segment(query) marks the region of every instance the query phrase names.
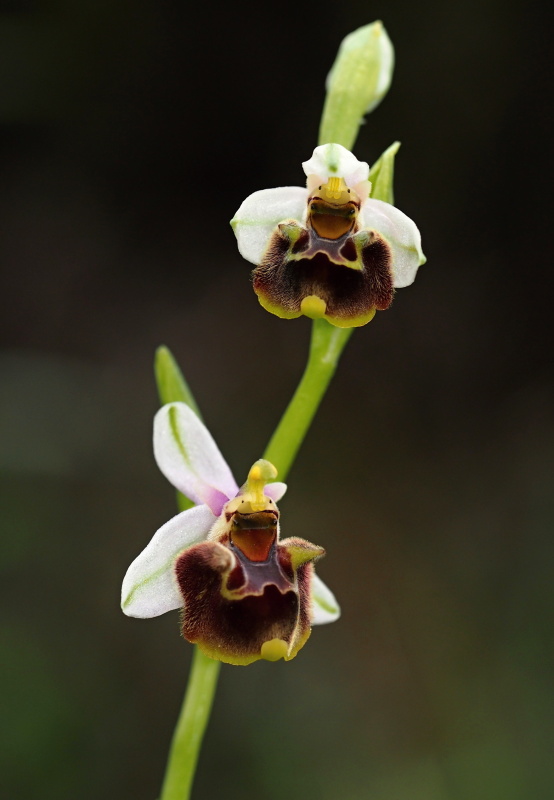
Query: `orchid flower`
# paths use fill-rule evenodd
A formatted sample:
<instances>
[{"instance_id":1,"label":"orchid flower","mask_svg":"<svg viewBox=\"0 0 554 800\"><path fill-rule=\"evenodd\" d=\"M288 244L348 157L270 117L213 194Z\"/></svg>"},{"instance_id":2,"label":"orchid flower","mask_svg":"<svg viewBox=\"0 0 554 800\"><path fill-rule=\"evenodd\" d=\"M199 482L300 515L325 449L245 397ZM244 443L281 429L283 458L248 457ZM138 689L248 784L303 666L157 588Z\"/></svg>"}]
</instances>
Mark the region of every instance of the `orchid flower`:
<instances>
[{"instance_id":1,"label":"orchid flower","mask_svg":"<svg viewBox=\"0 0 554 800\"><path fill-rule=\"evenodd\" d=\"M335 621L340 612L333 594L314 573L313 561L325 554L323 549L297 537L280 540L278 502L286 491L286 484L273 481L278 474L272 464L262 459L254 464L243 487L239 488L211 435L199 418L184 402L166 404L157 413L154 422L154 454L160 470L173 485L196 505L176 515L158 530L148 545L129 567L122 585L122 609L127 616L149 618L182 607L182 635L212 658L234 664L248 664L261 658L268 660L292 659L310 636L311 625Z\"/></svg>"},{"instance_id":2,"label":"orchid flower","mask_svg":"<svg viewBox=\"0 0 554 800\"><path fill-rule=\"evenodd\" d=\"M418 229L412 220L389 203L370 198L369 166L339 144L326 144L315 148L312 158L302 164L307 180L307 187L281 187L256 191L244 200L231 223L235 233L240 253L257 267L253 271L254 288L262 307L281 318L290 319L304 315L314 318L324 318L336 326L346 328L364 325L372 319L376 311L389 308L396 289L413 283L418 267L425 262Z\"/></svg>"}]
</instances>

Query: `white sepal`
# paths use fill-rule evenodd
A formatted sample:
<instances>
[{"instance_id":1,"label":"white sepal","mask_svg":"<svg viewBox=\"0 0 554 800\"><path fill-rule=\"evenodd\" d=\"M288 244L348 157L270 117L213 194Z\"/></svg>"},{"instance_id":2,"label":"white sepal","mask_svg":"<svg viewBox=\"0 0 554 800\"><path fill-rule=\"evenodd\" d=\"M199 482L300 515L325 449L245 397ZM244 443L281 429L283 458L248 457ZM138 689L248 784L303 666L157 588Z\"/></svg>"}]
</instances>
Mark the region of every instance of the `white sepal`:
<instances>
[{"instance_id":1,"label":"white sepal","mask_svg":"<svg viewBox=\"0 0 554 800\"><path fill-rule=\"evenodd\" d=\"M187 548L204 540L212 525L215 521L215 517L207 506L199 505L180 513L171 519L156 532L148 545L132 563L126 573L122 587L121 607L125 614L132 617L145 618L154 617L181 607L183 603L174 572L176 558Z\"/></svg>"},{"instance_id":2,"label":"white sepal","mask_svg":"<svg viewBox=\"0 0 554 800\"><path fill-rule=\"evenodd\" d=\"M395 288L401 288L409 285L414 281L418 267L426 262L421 247L421 237L418 228L410 218L394 206L379 200L370 199L362 204L360 215L361 227L374 230L380 234L391 245L393 256L393 264L392 269Z\"/></svg>"}]
</instances>

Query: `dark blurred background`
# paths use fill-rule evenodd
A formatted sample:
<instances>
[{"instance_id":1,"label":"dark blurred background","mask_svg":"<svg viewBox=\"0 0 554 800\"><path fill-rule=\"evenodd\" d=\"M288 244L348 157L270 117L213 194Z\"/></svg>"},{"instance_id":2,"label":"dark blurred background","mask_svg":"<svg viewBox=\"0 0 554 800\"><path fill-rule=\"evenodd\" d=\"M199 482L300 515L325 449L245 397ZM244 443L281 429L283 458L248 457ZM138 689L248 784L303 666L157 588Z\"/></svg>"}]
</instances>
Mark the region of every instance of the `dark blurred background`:
<instances>
[{"instance_id":1,"label":"dark blurred background","mask_svg":"<svg viewBox=\"0 0 554 800\"><path fill-rule=\"evenodd\" d=\"M362 129L355 152L370 163L397 137L404 144L397 158L396 203L419 224L428 261L412 287L399 292L392 309L355 334L289 479L290 492L281 505L284 535L302 535L328 548L319 572L335 591L344 611L340 623L317 629L295 662L224 668L196 782L196 800L281 800L545 800L554 797L552 661L552 470L554 466L551 351L552 311L551 40L541 7L530 2L333 2L253 5L134 0L3 1L0 8L1 423L1 527L3 792L7 800L155 799L188 670L192 648L179 638L177 613L149 621L130 620L119 612L120 581L129 563L175 509L173 491L156 469L151 450L151 424L158 403L151 371L154 349L165 342L182 365L207 421L240 482L262 451L302 372L309 336L309 321L283 322L261 310L249 286L249 265L240 258L228 222L245 196L256 189L304 182L301 164L315 147L326 76L342 37L362 24L382 17L397 50L397 65L391 92Z\"/></svg>"}]
</instances>

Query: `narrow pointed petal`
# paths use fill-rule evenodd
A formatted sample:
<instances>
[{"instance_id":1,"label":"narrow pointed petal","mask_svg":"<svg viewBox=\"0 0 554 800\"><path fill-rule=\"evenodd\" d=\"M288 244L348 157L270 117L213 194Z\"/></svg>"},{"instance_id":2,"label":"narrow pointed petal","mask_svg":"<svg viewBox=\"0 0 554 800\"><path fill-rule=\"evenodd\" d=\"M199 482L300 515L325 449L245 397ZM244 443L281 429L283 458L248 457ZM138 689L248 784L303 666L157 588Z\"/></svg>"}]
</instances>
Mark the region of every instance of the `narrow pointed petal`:
<instances>
[{"instance_id":1,"label":"narrow pointed petal","mask_svg":"<svg viewBox=\"0 0 554 800\"><path fill-rule=\"evenodd\" d=\"M340 615L340 608L332 592L314 572L311 585L313 606L312 617L312 625L329 623L337 620Z\"/></svg>"},{"instance_id":2,"label":"narrow pointed petal","mask_svg":"<svg viewBox=\"0 0 554 800\"><path fill-rule=\"evenodd\" d=\"M306 189L301 187L280 187L256 191L245 199L231 221L241 255L247 260L255 264L259 264L268 244L272 233L278 224L286 220L302 221L306 208L308 193Z\"/></svg>"},{"instance_id":3,"label":"narrow pointed petal","mask_svg":"<svg viewBox=\"0 0 554 800\"><path fill-rule=\"evenodd\" d=\"M280 482L271 482L273 483L266 484L264 490L264 494L268 497L274 500L274 502L278 502L284 495L287 490L287 484Z\"/></svg>"},{"instance_id":4,"label":"narrow pointed petal","mask_svg":"<svg viewBox=\"0 0 554 800\"><path fill-rule=\"evenodd\" d=\"M228 466L208 430L193 411L185 403L172 403L162 407L155 416L154 425L154 453L158 466L167 479L181 492L196 503L208 505L216 517L227 500L237 494L238 487Z\"/></svg>"},{"instance_id":5,"label":"narrow pointed petal","mask_svg":"<svg viewBox=\"0 0 554 800\"><path fill-rule=\"evenodd\" d=\"M316 175L325 182L331 177L342 177L349 188L368 180L369 164L359 161L351 152L341 145L332 143L316 147L313 153L312 158L302 164L306 176Z\"/></svg>"},{"instance_id":6,"label":"narrow pointed petal","mask_svg":"<svg viewBox=\"0 0 554 800\"><path fill-rule=\"evenodd\" d=\"M386 240L391 247L393 257L392 270L395 288L400 288L410 285L414 280L418 267L426 262L421 247L421 237L418 228L410 218L394 206L379 200L368 199L362 206L360 213L360 223L363 228L375 230Z\"/></svg>"},{"instance_id":7,"label":"narrow pointed petal","mask_svg":"<svg viewBox=\"0 0 554 800\"><path fill-rule=\"evenodd\" d=\"M183 606L183 600L174 571L175 562L182 552L193 545L203 541L215 520L214 516L207 506L201 505L182 512L171 519L157 531L148 545L130 566L123 580L121 606L124 613L130 617L147 618L154 617Z\"/></svg>"}]
</instances>

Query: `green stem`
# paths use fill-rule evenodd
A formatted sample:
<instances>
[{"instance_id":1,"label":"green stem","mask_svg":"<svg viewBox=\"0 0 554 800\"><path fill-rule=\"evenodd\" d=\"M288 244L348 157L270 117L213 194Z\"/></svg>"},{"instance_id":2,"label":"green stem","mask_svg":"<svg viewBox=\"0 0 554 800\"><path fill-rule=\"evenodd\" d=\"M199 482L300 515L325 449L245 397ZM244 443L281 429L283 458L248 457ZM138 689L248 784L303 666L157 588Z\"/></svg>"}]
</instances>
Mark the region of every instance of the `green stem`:
<instances>
[{"instance_id":1,"label":"green stem","mask_svg":"<svg viewBox=\"0 0 554 800\"><path fill-rule=\"evenodd\" d=\"M267 447L263 456L277 468L280 480L285 480L338 364L342 351L351 335L353 329L343 329L332 326L326 320L320 319L313 322L310 350L307 366L295 393Z\"/></svg>"},{"instance_id":2,"label":"green stem","mask_svg":"<svg viewBox=\"0 0 554 800\"><path fill-rule=\"evenodd\" d=\"M203 736L208 722L216 688L221 663L206 656L195 646L189 681L183 704L172 742L160 800L188 800L192 785Z\"/></svg>"}]
</instances>

